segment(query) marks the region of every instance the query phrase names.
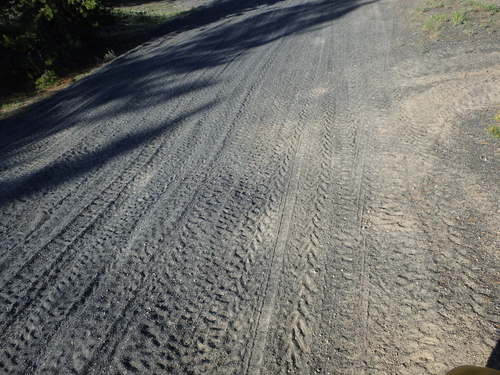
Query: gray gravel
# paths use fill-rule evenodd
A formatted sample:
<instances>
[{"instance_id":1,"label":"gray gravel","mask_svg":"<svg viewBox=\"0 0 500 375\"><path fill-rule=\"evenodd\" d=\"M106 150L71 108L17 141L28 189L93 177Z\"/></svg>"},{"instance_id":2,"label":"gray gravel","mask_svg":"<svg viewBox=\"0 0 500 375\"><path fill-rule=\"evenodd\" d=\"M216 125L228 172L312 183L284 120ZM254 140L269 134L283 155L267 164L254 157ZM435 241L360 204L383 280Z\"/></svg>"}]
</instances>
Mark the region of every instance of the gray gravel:
<instances>
[{"instance_id":1,"label":"gray gravel","mask_svg":"<svg viewBox=\"0 0 500 375\"><path fill-rule=\"evenodd\" d=\"M498 145L484 130L500 102L500 52L493 46L450 45L424 53L405 26L405 1L300 0L239 2L226 0L197 27L147 43L20 116L0 122L0 373L5 374L285 374L438 374L461 364L485 365L496 343L499 312L498 195Z\"/></svg>"}]
</instances>

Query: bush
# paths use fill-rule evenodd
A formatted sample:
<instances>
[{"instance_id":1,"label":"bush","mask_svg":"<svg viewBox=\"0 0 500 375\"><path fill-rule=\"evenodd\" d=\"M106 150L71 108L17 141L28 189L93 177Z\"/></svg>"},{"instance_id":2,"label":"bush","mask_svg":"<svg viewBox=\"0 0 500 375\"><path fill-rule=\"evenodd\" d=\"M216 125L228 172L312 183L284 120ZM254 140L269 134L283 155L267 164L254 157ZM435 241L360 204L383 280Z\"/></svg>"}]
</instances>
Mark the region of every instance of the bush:
<instances>
[{"instance_id":1,"label":"bush","mask_svg":"<svg viewBox=\"0 0 500 375\"><path fill-rule=\"evenodd\" d=\"M488 128L488 131L492 137L500 139L500 126L496 125L493 125Z\"/></svg>"},{"instance_id":2,"label":"bush","mask_svg":"<svg viewBox=\"0 0 500 375\"><path fill-rule=\"evenodd\" d=\"M35 81L35 85L37 89L38 90L42 90L46 89L52 85L57 81L57 77L56 73L52 70L47 70Z\"/></svg>"},{"instance_id":3,"label":"bush","mask_svg":"<svg viewBox=\"0 0 500 375\"><path fill-rule=\"evenodd\" d=\"M107 62L111 61L116 58L116 55L114 51L112 50L108 50L103 57L103 59L106 63Z\"/></svg>"},{"instance_id":4,"label":"bush","mask_svg":"<svg viewBox=\"0 0 500 375\"><path fill-rule=\"evenodd\" d=\"M34 82L37 77L45 76L45 72L51 72L55 74L62 69L69 68L73 65L81 65L82 59L93 55L95 29L104 15L104 9L99 0L3 0L0 6L0 80L4 83L1 88L6 89L21 82Z\"/></svg>"}]
</instances>

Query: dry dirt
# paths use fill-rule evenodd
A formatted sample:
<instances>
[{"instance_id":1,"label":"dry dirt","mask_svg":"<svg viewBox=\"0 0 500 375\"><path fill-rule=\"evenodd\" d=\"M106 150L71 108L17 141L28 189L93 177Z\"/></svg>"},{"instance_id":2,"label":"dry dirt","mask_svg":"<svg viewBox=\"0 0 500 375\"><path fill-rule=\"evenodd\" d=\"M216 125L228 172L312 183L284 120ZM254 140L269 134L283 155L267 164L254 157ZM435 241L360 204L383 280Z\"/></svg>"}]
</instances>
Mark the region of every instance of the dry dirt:
<instances>
[{"instance_id":1,"label":"dry dirt","mask_svg":"<svg viewBox=\"0 0 500 375\"><path fill-rule=\"evenodd\" d=\"M20 116L0 122L0 372L7 374L326 374L435 375L461 364L496 365L499 316L499 206L498 142L485 131L500 106L500 40L430 42L407 23L407 1L304 0L237 2L228 0L216 9L222 13L200 27L149 42Z\"/></svg>"}]
</instances>

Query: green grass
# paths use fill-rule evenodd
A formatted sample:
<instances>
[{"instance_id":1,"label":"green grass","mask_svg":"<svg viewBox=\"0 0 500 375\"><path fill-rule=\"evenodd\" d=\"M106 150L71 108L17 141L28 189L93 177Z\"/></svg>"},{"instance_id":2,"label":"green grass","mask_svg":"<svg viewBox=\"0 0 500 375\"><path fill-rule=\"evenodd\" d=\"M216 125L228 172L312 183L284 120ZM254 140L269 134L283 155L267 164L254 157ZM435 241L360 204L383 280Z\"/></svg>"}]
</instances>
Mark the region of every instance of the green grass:
<instances>
[{"instance_id":1,"label":"green grass","mask_svg":"<svg viewBox=\"0 0 500 375\"><path fill-rule=\"evenodd\" d=\"M117 8L112 11L113 15L118 19L120 23L127 25L141 25L145 26L158 25L165 22L180 12L178 11L172 11L168 12L160 11L150 11L136 10L124 8Z\"/></svg>"},{"instance_id":2,"label":"green grass","mask_svg":"<svg viewBox=\"0 0 500 375\"><path fill-rule=\"evenodd\" d=\"M453 25L457 26L465 23L466 21L466 13L464 12L455 11L451 16L451 21Z\"/></svg>"},{"instance_id":3,"label":"green grass","mask_svg":"<svg viewBox=\"0 0 500 375\"><path fill-rule=\"evenodd\" d=\"M500 126L498 125L493 125L488 128L488 130L489 134L494 138L500 139Z\"/></svg>"},{"instance_id":4,"label":"green grass","mask_svg":"<svg viewBox=\"0 0 500 375\"><path fill-rule=\"evenodd\" d=\"M439 36L442 34L457 36L457 31L463 31L464 34L470 35L482 32L491 32L500 29L500 6L490 2L475 0L423 0L420 7L416 9L416 17L423 30L434 36Z\"/></svg>"},{"instance_id":5,"label":"green grass","mask_svg":"<svg viewBox=\"0 0 500 375\"><path fill-rule=\"evenodd\" d=\"M45 90L49 88L57 83L58 78L56 74L53 70L46 70L35 82L35 86L37 90L41 91Z\"/></svg>"},{"instance_id":6,"label":"green grass","mask_svg":"<svg viewBox=\"0 0 500 375\"><path fill-rule=\"evenodd\" d=\"M435 14L430 16L430 17L426 19L423 25L423 29L426 31L436 32L439 31L448 20L448 16L445 15Z\"/></svg>"},{"instance_id":7,"label":"green grass","mask_svg":"<svg viewBox=\"0 0 500 375\"><path fill-rule=\"evenodd\" d=\"M486 3L474 0L465 0L467 1L463 1L473 9L470 10L477 11L483 11L488 12L492 14L499 13L500 11L500 6L496 5L497 4Z\"/></svg>"},{"instance_id":8,"label":"green grass","mask_svg":"<svg viewBox=\"0 0 500 375\"><path fill-rule=\"evenodd\" d=\"M143 11L138 8L122 8L114 8L111 14L114 20L111 24L100 29L99 38L101 44L102 56L102 61L110 61L121 54L145 42L158 34L159 27L187 11L170 10L172 11L156 10Z\"/></svg>"},{"instance_id":9,"label":"green grass","mask_svg":"<svg viewBox=\"0 0 500 375\"><path fill-rule=\"evenodd\" d=\"M489 134L494 138L500 139L500 110L495 114L494 119L497 123L496 125L492 125L487 128Z\"/></svg>"}]
</instances>

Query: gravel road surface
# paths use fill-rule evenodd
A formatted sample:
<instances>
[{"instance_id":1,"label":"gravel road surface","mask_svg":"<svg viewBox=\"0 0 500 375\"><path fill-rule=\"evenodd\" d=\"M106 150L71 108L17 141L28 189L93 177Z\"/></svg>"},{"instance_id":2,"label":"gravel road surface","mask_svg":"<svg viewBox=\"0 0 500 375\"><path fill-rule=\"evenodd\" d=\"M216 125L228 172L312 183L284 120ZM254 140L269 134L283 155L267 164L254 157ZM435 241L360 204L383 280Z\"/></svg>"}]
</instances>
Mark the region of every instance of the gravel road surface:
<instances>
[{"instance_id":1,"label":"gravel road surface","mask_svg":"<svg viewBox=\"0 0 500 375\"><path fill-rule=\"evenodd\" d=\"M151 41L21 115L0 123L0 374L14 374L440 374L457 365L494 363L500 309L498 236L499 206L498 144L484 131L500 102L500 44L449 44L430 50L414 39L406 27L405 1L304 0L266 1L224 0L196 27Z\"/></svg>"}]
</instances>

